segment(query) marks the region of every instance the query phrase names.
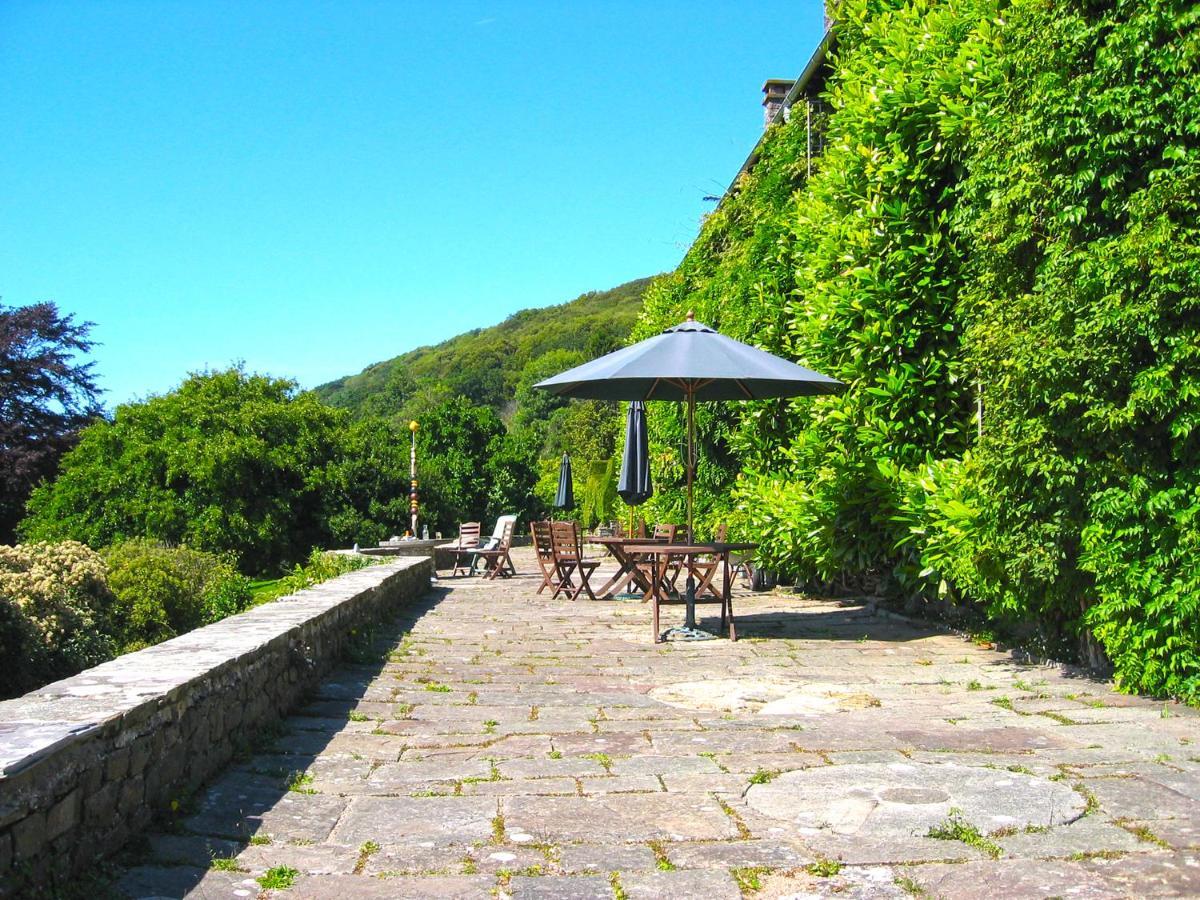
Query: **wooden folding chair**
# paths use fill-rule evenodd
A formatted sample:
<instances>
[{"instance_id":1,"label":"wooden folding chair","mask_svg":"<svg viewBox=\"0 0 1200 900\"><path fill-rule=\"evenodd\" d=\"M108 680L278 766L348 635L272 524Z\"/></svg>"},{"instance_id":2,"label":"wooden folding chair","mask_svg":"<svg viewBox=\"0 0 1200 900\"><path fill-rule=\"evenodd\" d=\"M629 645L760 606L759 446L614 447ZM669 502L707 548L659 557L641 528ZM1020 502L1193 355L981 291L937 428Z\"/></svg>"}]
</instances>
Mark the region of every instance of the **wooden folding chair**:
<instances>
[{"instance_id":1,"label":"wooden folding chair","mask_svg":"<svg viewBox=\"0 0 1200 900\"><path fill-rule=\"evenodd\" d=\"M511 559L510 552L515 525L515 517L509 517L504 523L498 546L494 548L475 550L475 557L484 561L485 567L483 574L485 578L493 580L497 577L509 577L516 574L514 566Z\"/></svg>"},{"instance_id":2,"label":"wooden folding chair","mask_svg":"<svg viewBox=\"0 0 1200 900\"><path fill-rule=\"evenodd\" d=\"M551 522L551 537L556 569L560 578L553 597L557 597L560 593L568 595L570 600L575 601L581 592L586 592L590 599L596 599L588 580L600 564L599 560L583 558L581 535L575 522ZM580 585L574 586L571 577L577 573Z\"/></svg>"},{"instance_id":3,"label":"wooden folding chair","mask_svg":"<svg viewBox=\"0 0 1200 900\"><path fill-rule=\"evenodd\" d=\"M638 572L643 576L645 585L651 585L655 577L662 576L664 585L670 590L674 590L674 579L678 572L681 564L678 560L672 562L668 559L660 572L656 573L654 563L648 559L637 564ZM674 543L678 528L675 524L663 523L655 525L652 540L658 542ZM648 587L641 600L645 603L650 599L652 592ZM644 522L638 522L643 529L644 537Z\"/></svg>"},{"instance_id":4,"label":"wooden folding chair","mask_svg":"<svg viewBox=\"0 0 1200 900\"><path fill-rule=\"evenodd\" d=\"M542 576L542 583L536 593L540 594L548 587L557 592L559 577L553 549L550 521L537 521L531 523L531 535L536 557Z\"/></svg>"},{"instance_id":5,"label":"wooden folding chair","mask_svg":"<svg viewBox=\"0 0 1200 900\"><path fill-rule=\"evenodd\" d=\"M463 575L470 574L476 557L475 555L479 547L481 527L479 522L460 523L458 541L454 551L454 559L452 577L458 575L461 569Z\"/></svg>"},{"instance_id":6,"label":"wooden folding chair","mask_svg":"<svg viewBox=\"0 0 1200 900\"><path fill-rule=\"evenodd\" d=\"M700 596L706 591L716 596L721 596L720 591L711 583L721 564L720 556L696 557L690 565L691 572L697 580L695 588L695 596ZM728 530L727 524L721 524L714 530L713 542L718 544L726 542Z\"/></svg>"}]
</instances>

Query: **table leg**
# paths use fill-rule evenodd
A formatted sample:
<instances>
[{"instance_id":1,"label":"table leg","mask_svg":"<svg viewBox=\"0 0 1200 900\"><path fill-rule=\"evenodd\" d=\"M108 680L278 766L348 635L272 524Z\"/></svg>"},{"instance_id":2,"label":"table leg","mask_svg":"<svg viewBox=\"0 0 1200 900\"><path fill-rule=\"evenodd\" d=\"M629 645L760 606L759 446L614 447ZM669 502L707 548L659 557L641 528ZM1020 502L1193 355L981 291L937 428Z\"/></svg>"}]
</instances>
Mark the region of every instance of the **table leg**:
<instances>
[{"instance_id":1,"label":"table leg","mask_svg":"<svg viewBox=\"0 0 1200 900\"><path fill-rule=\"evenodd\" d=\"M727 609L729 620L729 639L735 643L737 639L732 602L732 581L730 573L730 555L727 551L722 557L723 577L723 594L724 602L722 607L724 616Z\"/></svg>"},{"instance_id":2,"label":"table leg","mask_svg":"<svg viewBox=\"0 0 1200 900\"><path fill-rule=\"evenodd\" d=\"M654 643L662 643L662 638L660 629L658 579L654 577L652 587L652 623ZM658 567L658 554L653 554L653 570L657 575Z\"/></svg>"}]
</instances>

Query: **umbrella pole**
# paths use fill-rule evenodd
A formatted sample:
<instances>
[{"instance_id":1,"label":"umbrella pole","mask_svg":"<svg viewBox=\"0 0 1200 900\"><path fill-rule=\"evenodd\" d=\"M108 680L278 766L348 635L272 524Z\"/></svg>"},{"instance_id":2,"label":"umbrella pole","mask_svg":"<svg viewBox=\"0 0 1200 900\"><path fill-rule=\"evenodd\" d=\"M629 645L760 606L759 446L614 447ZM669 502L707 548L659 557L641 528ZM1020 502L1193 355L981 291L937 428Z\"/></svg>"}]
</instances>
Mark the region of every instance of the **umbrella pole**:
<instances>
[{"instance_id":1,"label":"umbrella pole","mask_svg":"<svg viewBox=\"0 0 1200 900\"><path fill-rule=\"evenodd\" d=\"M687 393L687 526L687 543L694 544L693 517L693 488L695 461L695 425L694 421L695 399L694 389L689 385ZM686 612L684 626L685 632L693 632L697 630L695 615L695 583L693 575L689 567L685 591Z\"/></svg>"}]
</instances>

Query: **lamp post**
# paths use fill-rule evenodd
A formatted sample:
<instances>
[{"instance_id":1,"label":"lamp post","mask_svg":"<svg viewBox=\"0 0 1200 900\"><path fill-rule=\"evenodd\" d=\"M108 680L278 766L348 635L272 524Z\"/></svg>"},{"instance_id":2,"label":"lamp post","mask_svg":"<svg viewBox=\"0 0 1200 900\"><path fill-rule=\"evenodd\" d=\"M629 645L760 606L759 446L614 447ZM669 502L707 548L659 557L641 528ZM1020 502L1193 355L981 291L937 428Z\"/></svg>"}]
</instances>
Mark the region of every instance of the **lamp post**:
<instances>
[{"instance_id":1,"label":"lamp post","mask_svg":"<svg viewBox=\"0 0 1200 900\"><path fill-rule=\"evenodd\" d=\"M410 498L411 534L414 540L417 536L418 510L418 485L416 473L416 453L415 436L419 427L418 422L414 420L409 423L411 434L410 469L410 479L411 483Z\"/></svg>"}]
</instances>

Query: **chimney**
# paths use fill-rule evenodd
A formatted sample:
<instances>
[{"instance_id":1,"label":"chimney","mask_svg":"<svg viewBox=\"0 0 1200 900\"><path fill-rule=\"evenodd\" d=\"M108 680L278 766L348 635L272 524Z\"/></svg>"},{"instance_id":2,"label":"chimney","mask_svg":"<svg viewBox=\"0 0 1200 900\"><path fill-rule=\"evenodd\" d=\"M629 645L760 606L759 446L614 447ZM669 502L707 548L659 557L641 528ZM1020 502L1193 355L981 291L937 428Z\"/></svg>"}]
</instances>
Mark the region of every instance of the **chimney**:
<instances>
[{"instance_id":1,"label":"chimney","mask_svg":"<svg viewBox=\"0 0 1200 900\"><path fill-rule=\"evenodd\" d=\"M770 125L783 106L787 93L794 84L794 80L782 79L771 79L766 81L762 89L764 96L763 102L764 114L764 128Z\"/></svg>"}]
</instances>

